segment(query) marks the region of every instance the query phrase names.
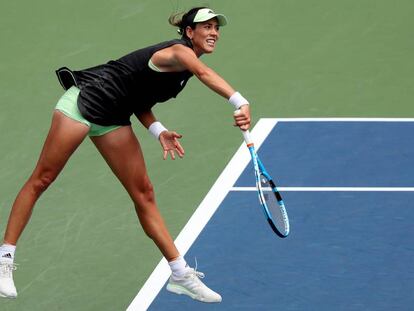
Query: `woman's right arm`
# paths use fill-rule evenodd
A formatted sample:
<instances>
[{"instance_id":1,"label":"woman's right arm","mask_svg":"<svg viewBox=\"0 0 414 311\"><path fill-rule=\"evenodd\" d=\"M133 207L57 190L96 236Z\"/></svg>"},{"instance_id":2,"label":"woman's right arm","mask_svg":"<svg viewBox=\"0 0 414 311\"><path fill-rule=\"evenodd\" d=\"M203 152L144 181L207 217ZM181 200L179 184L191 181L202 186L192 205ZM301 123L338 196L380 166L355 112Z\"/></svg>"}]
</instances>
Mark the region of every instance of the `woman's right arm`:
<instances>
[{"instance_id":1,"label":"woman's right arm","mask_svg":"<svg viewBox=\"0 0 414 311\"><path fill-rule=\"evenodd\" d=\"M228 100L233 103L236 109L240 109L240 113L235 118L235 125L246 131L250 125L250 114L249 103L238 93L218 74L198 59L193 50L182 45L177 44L177 45L172 46L172 51L174 56L174 60L191 72L204 84L218 94L224 97Z\"/></svg>"},{"instance_id":2,"label":"woman's right arm","mask_svg":"<svg viewBox=\"0 0 414 311\"><path fill-rule=\"evenodd\" d=\"M202 62L198 59L193 50L189 48L179 44L172 46L173 56L174 54L174 60L191 72L203 83L211 89L228 100L236 91L221 77L217 73Z\"/></svg>"}]
</instances>

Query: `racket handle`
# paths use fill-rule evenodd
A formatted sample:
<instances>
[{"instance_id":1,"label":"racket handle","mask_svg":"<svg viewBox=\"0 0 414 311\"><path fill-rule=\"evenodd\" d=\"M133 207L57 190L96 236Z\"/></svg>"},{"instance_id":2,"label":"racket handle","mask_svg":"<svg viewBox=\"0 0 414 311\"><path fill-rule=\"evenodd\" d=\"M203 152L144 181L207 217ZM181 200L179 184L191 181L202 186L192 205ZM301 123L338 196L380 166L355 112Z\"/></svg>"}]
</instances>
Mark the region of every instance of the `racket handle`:
<instances>
[{"instance_id":1,"label":"racket handle","mask_svg":"<svg viewBox=\"0 0 414 311\"><path fill-rule=\"evenodd\" d=\"M245 141L247 145L252 145L253 143L253 142L251 138L249 130L242 130L242 133Z\"/></svg>"}]
</instances>

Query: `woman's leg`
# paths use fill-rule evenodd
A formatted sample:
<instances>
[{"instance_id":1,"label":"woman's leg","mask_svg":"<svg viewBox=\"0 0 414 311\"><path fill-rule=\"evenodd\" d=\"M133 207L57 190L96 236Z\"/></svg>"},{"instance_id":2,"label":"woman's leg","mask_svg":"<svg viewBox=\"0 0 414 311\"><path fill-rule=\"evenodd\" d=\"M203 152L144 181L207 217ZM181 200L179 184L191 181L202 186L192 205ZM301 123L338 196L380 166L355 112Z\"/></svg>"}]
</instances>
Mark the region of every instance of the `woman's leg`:
<instances>
[{"instance_id":1,"label":"woman's leg","mask_svg":"<svg viewBox=\"0 0 414 311\"><path fill-rule=\"evenodd\" d=\"M30 218L34 206L37 200L40 196L56 178L72 154L88 134L89 128L87 125L71 119L59 111L55 110L53 114L52 123L37 164L32 174L18 194L12 207L4 239L4 243L14 245L16 244Z\"/></svg>"},{"instance_id":2,"label":"woman's leg","mask_svg":"<svg viewBox=\"0 0 414 311\"><path fill-rule=\"evenodd\" d=\"M219 302L222 300L221 296L207 287L199 278L203 274L192 269L187 266L185 261L180 255L169 233L159 212L155 201L153 188L148 177L142 152L140 145L130 126L126 126L101 136L91 137L91 138L115 174L124 186L134 202L137 214L143 228L147 235L153 240L169 263L172 273L167 288L171 292L179 294L185 294L195 299L205 302Z\"/></svg>"},{"instance_id":3,"label":"woman's leg","mask_svg":"<svg viewBox=\"0 0 414 311\"><path fill-rule=\"evenodd\" d=\"M125 126L102 136L90 137L114 173L123 185L134 202L137 215L146 234L153 240L167 260L170 261L179 257L179 253L158 210L155 200L153 188L148 176L141 148L137 139L130 126Z\"/></svg>"}]
</instances>

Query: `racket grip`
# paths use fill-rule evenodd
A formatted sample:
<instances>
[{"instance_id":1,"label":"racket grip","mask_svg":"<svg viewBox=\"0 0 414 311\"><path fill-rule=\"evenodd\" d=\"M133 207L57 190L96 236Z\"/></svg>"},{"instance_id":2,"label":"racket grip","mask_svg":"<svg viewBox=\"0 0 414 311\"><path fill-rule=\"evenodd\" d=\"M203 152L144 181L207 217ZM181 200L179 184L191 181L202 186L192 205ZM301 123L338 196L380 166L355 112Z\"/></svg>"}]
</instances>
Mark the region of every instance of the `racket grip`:
<instances>
[{"instance_id":1,"label":"racket grip","mask_svg":"<svg viewBox=\"0 0 414 311\"><path fill-rule=\"evenodd\" d=\"M251 138L249 130L242 130L242 133L245 141L247 145L249 145L253 144L253 142Z\"/></svg>"}]
</instances>

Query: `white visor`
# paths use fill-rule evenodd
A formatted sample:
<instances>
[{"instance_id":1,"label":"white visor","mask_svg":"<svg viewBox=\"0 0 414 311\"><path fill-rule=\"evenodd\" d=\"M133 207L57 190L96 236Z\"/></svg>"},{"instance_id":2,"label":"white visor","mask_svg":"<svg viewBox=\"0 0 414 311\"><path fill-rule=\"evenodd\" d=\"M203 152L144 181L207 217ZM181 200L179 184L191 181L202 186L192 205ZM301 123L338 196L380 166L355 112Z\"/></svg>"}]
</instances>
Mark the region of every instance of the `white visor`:
<instances>
[{"instance_id":1,"label":"white visor","mask_svg":"<svg viewBox=\"0 0 414 311\"><path fill-rule=\"evenodd\" d=\"M212 10L208 8L203 8L205 9L200 9L195 16L193 22L196 23L207 21L211 19L216 18L218 21L218 25L221 26L225 26L227 23L227 19L224 15L220 14L217 14Z\"/></svg>"}]
</instances>

